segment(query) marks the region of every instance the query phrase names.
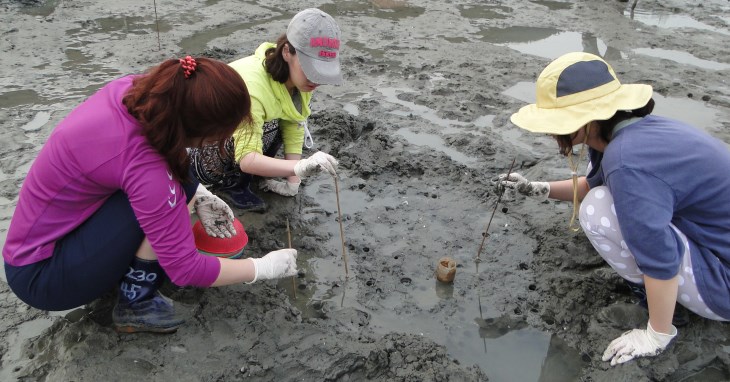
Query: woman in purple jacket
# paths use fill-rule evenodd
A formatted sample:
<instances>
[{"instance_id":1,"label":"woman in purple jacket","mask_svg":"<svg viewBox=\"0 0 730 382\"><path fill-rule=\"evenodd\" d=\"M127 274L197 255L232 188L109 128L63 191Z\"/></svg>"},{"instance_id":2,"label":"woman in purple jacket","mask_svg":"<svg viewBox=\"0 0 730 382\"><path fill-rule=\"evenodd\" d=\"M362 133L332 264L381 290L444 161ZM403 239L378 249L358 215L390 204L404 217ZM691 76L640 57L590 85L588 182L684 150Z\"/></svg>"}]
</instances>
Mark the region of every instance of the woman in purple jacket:
<instances>
[{"instance_id":1,"label":"woman in purple jacket","mask_svg":"<svg viewBox=\"0 0 730 382\"><path fill-rule=\"evenodd\" d=\"M210 235L228 237L234 234L233 213L227 205L198 184L190 175L187 148L223 141L233 133L239 123L250 118L250 97L242 78L225 63L209 59L189 57L166 61L142 75L124 77L111 82L76 108L55 128L34 162L23 184L3 249L8 284L20 299L34 307L45 310L66 310L86 304L118 286L118 301L112 314L116 329L125 332L143 331L172 332L184 322L176 317L171 301L157 292L165 272L175 284L208 287L289 276L296 273L296 251L292 249L274 251L263 257L238 260L205 256L196 250L189 213L190 203Z\"/></svg>"}]
</instances>

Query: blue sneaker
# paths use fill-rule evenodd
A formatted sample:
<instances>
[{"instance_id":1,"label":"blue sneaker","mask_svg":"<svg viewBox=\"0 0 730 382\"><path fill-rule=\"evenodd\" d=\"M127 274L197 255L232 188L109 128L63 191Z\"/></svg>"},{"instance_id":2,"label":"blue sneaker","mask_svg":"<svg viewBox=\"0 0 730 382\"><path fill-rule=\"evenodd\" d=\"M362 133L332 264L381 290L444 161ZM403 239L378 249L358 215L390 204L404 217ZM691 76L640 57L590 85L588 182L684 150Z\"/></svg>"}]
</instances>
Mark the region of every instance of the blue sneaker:
<instances>
[{"instance_id":1,"label":"blue sneaker","mask_svg":"<svg viewBox=\"0 0 730 382\"><path fill-rule=\"evenodd\" d=\"M237 189L231 189L219 190L223 197L231 203L231 205L240 210L253 212L264 211L266 208L266 203L251 191L247 185L245 187Z\"/></svg>"},{"instance_id":2,"label":"blue sneaker","mask_svg":"<svg viewBox=\"0 0 730 382\"><path fill-rule=\"evenodd\" d=\"M165 275L163 270L157 261L145 260L135 257L129 266L129 270L120 282L117 303L113 309L112 318L116 331L124 333L146 332L169 333L176 331L185 321L176 317L172 300L160 294L158 290L162 284Z\"/></svg>"},{"instance_id":3,"label":"blue sneaker","mask_svg":"<svg viewBox=\"0 0 730 382\"><path fill-rule=\"evenodd\" d=\"M113 323L116 331L123 333L149 332L164 333L171 333L176 331L186 320L176 317L173 305L172 300L156 292L150 298L132 303L120 301L115 305L112 314Z\"/></svg>"},{"instance_id":4,"label":"blue sneaker","mask_svg":"<svg viewBox=\"0 0 730 382\"><path fill-rule=\"evenodd\" d=\"M222 184L212 187L212 191L218 194L228 201L231 205L240 210L255 212L258 211L264 211L266 208L266 203L259 197L250 190L250 184L253 178L252 174L243 173L239 171L238 173L227 177L223 180Z\"/></svg>"}]
</instances>

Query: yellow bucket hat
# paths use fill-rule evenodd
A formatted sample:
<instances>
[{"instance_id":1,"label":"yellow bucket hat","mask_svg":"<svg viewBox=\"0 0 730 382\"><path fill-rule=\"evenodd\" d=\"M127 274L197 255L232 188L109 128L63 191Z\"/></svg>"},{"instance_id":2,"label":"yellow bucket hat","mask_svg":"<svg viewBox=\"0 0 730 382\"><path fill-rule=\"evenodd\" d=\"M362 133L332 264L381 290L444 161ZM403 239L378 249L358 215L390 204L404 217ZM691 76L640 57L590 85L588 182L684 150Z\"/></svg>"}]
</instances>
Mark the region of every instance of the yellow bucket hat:
<instances>
[{"instance_id":1,"label":"yellow bucket hat","mask_svg":"<svg viewBox=\"0 0 730 382\"><path fill-rule=\"evenodd\" d=\"M590 121L608 119L619 110L632 110L645 106L652 97L652 89L651 85L635 84L620 84L611 66L598 56L582 52L574 52L563 55L552 62L540 73L536 83L536 103L525 106L511 116L511 122L527 131L557 135L564 135L573 133Z\"/></svg>"}]
</instances>

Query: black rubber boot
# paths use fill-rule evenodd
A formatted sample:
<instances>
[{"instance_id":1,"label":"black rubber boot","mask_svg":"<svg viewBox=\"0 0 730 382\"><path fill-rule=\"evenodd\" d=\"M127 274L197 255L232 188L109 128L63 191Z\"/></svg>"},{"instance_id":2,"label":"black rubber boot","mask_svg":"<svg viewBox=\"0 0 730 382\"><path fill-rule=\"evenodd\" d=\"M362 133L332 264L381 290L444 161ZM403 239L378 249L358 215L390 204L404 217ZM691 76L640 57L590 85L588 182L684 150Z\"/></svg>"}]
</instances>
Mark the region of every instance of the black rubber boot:
<instances>
[{"instance_id":1,"label":"black rubber boot","mask_svg":"<svg viewBox=\"0 0 730 382\"><path fill-rule=\"evenodd\" d=\"M176 331L185 321L176 317L172 300L160 294L158 290L163 281L164 274L162 268L157 261L151 261L135 258L131 264L129 270L120 284L118 299L112 314L113 322L117 331L125 333L144 332L170 333Z\"/></svg>"},{"instance_id":2,"label":"black rubber boot","mask_svg":"<svg viewBox=\"0 0 730 382\"><path fill-rule=\"evenodd\" d=\"M685 326L689 323L689 312L685 307L678 303L676 303L672 320L672 324L676 327L680 327ZM645 309L648 309L648 303L646 294L646 290L644 285L638 284L624 280L631 291L638 300L637 304L641 306Z\"/></svg>"},{"instance_id":3,"label":"black rubber boot","mask_svg":"<svg viewBox=\"0 0 730 382\"><path fill-rule=\"evenodd\" d=\"M267 208L265 202L251 191L249 187L253 176L245 173L240 173L227 184L215 188L215 191L220 194L234 206L235 208L246 211L263 211Z\"/></svg>"}]
</instances>

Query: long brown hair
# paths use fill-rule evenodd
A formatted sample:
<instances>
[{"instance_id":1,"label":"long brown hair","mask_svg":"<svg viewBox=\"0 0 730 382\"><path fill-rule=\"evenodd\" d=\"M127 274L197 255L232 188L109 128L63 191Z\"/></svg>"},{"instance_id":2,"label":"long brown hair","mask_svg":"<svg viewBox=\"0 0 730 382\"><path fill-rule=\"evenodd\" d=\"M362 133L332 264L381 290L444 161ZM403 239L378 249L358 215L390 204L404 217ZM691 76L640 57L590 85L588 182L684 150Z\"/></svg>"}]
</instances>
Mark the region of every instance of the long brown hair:
<instances>
[{"instance_id":1,"label":"long brown hair","mask_svg":"<svg viewBox=\"0 0 730 382\"><path fill-rule=\"evenodd\" d=\"M276 82L285 83L289 78L289 69L288 64L283 57L283 50L287 47L290 54L296 54L296 49L289 42L286 34L282 34L276 41L276 47L268 49L265 53L265 58L264 65L266 70Z\"/></svg>"},{"instance_id":2,"label":"long brown hair","mask_svg":"<svg viewBox=\"0 0 730 382\"><path fill-rule=\"evenodd\" d=\"M196 57L197 66L187 79L178 59L170 59L151 69L147 73L136 78L123 100L128 112L141 123L143 134L151 145L164 157L174 177L181 182L189 181L189 162L186 147L197 138L197 146L201 145L205 138L219 141L219 149L223 152L224 140L233 135L236 128L241 122L251 122L250 112L251 104L249 93L241 76L225 63L208 58Z\"/></svg>"}]
</instances>

